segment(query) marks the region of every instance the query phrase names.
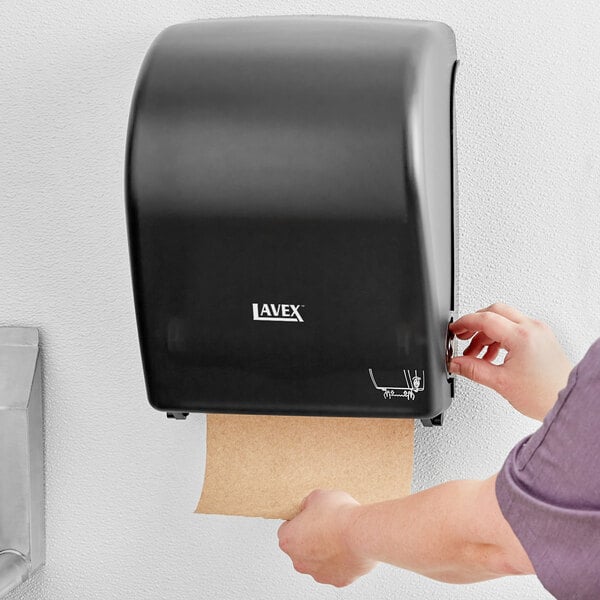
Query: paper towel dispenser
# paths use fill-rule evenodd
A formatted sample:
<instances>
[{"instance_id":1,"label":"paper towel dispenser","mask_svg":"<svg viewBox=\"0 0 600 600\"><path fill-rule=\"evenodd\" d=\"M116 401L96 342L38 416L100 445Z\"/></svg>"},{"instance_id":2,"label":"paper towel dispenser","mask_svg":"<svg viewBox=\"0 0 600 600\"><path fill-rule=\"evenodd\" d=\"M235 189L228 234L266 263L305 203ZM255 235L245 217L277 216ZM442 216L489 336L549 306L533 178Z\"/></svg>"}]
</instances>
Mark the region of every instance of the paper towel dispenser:
<instances>
[{"instance_id":1,"label":"paper towel dispenser","mask_svg":"<svg viewBox=\"0 0 600 600\"><path fill-rule=\"evenodd\" d=\"M452 380L446 369L448 346L447 327L454 305L454 231L453 86L456 52L453 30L441 23L387 19L340 17L273 17L197 21L168 27L155 39L143 63L134 94L129 123L126 166L126 199L135 305L147 391L151 405L177 418L195 410L202 412L422 418L426 424L439 423L452 398Z\"/></svg>"}]
</instances>

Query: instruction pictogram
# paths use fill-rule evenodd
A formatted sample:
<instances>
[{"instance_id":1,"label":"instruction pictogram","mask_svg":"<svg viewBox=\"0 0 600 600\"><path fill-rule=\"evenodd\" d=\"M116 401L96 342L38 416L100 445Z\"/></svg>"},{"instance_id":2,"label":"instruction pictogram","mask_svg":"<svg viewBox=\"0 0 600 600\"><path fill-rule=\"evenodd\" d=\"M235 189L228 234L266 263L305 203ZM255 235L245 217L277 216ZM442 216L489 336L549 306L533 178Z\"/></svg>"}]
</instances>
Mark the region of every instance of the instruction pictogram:
<instances>
[{"instance_id":1,"label":"instruction pictogram","mask_svg":"<svg viewBox=\"0 0 600 600\"><path fill-rule=\"evenodd\" d=\"M403 371L405 382L405 386L382 386L377 383L372 369L369 367L369 373L372 383L376 389L382 391L384 398L389 399L395 397L402 397L410 400L414 400L415 394L425 389L425 372L421 370L420 375L417 370L412 371L407 369Z\"/></svg>"}]
</instances>

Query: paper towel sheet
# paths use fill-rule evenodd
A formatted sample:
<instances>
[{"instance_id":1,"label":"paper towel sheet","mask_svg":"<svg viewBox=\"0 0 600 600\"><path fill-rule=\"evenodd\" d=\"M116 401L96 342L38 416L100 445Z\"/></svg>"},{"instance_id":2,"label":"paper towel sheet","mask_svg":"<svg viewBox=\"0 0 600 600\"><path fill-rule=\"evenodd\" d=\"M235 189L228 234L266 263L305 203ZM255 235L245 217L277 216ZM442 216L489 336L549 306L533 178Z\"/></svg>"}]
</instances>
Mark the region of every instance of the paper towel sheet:
<instances>
[{"instance_id":1,"label":"paper towel sheet","mask_svg":"<svg viewBox=\"0 0 600 600\"><path fill-rule=\"evenodd\" d=\"M410 494L413 459L413 420L397 419L268 416L209 414L207 418L207 439L205 476L202 494L196 509L197 513L255 516L279 519L291 519L298 511L300 502L314 488L345 490L362 503L369 503Z\"/></svg>"}]
</instances>

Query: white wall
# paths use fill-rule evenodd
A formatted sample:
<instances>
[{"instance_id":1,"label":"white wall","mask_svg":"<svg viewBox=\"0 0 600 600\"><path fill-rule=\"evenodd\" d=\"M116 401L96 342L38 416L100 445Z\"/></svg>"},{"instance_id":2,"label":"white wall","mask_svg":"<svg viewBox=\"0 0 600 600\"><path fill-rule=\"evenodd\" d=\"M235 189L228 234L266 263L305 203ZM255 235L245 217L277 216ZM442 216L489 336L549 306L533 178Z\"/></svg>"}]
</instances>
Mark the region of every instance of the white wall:
<instances>
[{"instance_id":1,"label":"white wall","mask_svg":"<svg viewBox=\"0 0 600 600\"><path fill-rule=\"evenodd\" d=\"M14 600L192 599L419 598L484 599L549 597L533 576L462 587L446 586L384 565L346 590L323 587L294 572L275 542L278 522L191 514L200 491L203 469L204 419L196 414L186 422L169 422L146 403L137 343L128 264L122 183L125 134L130 99L141 59L155 35L170 24L196 18L288 13L355 14L444 20L455 29L461 61L457 91L461 231L459 296L461 313L501 299L551 323L575 361L600 332L600 238L597 225L600 221L600 3L547 0L489 2L426 0L368 2L357 0L226 1L108 0L93 2L34 0L0 3L0 324L40 326L43 342L46 428L48 561L45 569L10 597ZM512 412L495 394L462 381L443 430L417 429L416 490L452 478L483 477L498 469L511 446L535 427L534 423Z\"/></svg>"}]
</instances>

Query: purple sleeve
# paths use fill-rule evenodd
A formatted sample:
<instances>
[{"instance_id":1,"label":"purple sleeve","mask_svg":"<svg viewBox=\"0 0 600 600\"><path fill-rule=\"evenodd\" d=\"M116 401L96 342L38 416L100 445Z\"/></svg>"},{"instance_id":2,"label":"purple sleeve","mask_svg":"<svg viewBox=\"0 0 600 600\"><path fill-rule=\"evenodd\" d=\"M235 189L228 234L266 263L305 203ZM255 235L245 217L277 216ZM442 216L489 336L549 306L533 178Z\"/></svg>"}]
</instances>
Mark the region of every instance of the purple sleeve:
<instances>
[{"instance_id":1,"label":"purple sleeve","mask_svg":"<svg viewBox=\"0 0 600 600\"><path fill-rule=\"evenodd\" d=\"M560 600L598 600L600 596L600 338L590 348L583 359L571 372L566 386L559 394L556 404L546 417L540 429L520 442L509 454L497 479L496 494L502 512L526 551L541 582L548 591Z\"/></svg>"}]
</instances>

